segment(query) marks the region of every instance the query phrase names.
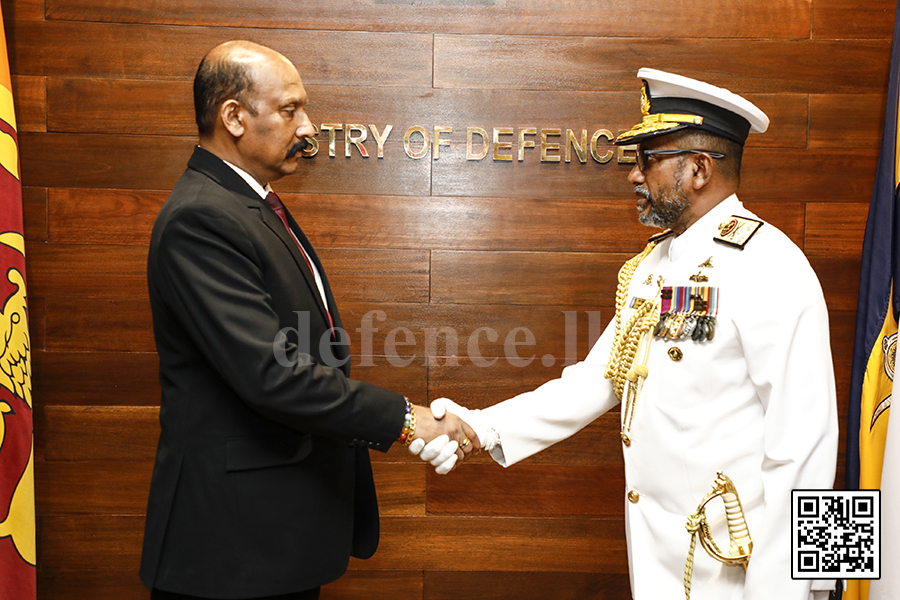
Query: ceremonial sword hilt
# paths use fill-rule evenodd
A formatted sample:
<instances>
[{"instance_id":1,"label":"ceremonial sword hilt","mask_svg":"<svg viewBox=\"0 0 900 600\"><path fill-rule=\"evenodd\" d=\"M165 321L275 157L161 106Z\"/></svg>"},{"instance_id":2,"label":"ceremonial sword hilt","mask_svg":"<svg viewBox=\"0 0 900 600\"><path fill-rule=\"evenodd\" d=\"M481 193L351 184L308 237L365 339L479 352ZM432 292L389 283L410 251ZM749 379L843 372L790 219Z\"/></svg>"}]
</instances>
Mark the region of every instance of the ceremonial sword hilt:
<instances>
[{"instance_id":1,"label":"ceremonial sword hilt","mask_svg":"<svg viewBox=\"0 0 900 600\"><path fill-rule=\"evenodd\" d=\"M753 545L738 494L735 486L729 477L720 472L714 482L712 491L701 501L696 514L702 515L700 525L699 536L701 544L712 557L726 564L734 565L741 564L746 570L752 550ZM708 502L717 497L721 497L725 505L730 543L728 554L724 554L714 542L705 519L705 508Z\"/></svg>"}]
</instances>

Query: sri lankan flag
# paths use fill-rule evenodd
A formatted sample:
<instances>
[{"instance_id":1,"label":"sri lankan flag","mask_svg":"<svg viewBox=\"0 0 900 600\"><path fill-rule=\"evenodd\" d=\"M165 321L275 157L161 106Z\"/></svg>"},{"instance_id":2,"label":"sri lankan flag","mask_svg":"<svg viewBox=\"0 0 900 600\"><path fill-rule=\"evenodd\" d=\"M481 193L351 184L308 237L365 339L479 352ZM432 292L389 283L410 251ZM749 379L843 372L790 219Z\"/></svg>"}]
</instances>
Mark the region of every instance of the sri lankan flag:
<instances>
[{"instance_id":1,"label":"sri lankan flag","mask_svg":"<svg viewBox=\"0 0 900 600\"><path fill-rule=\"evenodd\" d=\"M34 600L36 596L36 554L34 501L32 403L31 391L30 342L27 326L25 264L22 203L17 136L9 66L2 20L0 14L0 599Z\"/></svg>"},{"instance_id":2,"label":"sri lankan flag","mask_svg":"<svg viewBox=\"0 0 900 600\"><path fill-rule=\"evenodd\" d=\"M900 530L893 532L887 531L888 519L900 506L900 496L889 497L889 491L895 482L900 482L900 457L885 454L892 401L900 308L900 291L897 286L900 269L900 215L897 192L900 181L898 122L898 86L900 66L900 2L898 2L894 34L885 124L875 184L869 210L863 249L849 413L846 472L848 489L882 489L882 542L900 534ZM882 594L882 582L868 580L850 580L843 600L872 600L897 596ZM881 554L882 577L888 577L896 568L900 555ZM893 442L887 445L888 452L900 453L900 446ZM900 432L900 418L893 425L892 438Z\"/></svg>"}]
</instances>

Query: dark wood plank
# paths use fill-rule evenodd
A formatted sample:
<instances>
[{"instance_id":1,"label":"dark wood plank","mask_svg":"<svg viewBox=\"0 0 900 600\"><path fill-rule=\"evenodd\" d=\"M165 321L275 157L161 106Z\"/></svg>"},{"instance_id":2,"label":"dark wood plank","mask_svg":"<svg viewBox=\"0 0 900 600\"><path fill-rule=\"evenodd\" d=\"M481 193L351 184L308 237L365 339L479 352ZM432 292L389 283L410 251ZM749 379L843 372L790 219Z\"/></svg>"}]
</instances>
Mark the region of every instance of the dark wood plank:
<instances>
[{"instance_id":1,"label":"dark wood plank","mask_svg":"<svg viewBox=\"0 0 900 600\"><path fill-rule=\"evenodd\" d=\"M155 350L151 352L54 352L36 351L32 355L34 395L45 405L95 405L110 406L121 405L158 407L160 399L160 392L158 370L158 359Z\"/></svg>"},{"instance_id":2,"label":"dark wood plank","mask_svg":"<svg viewBox=\"0 0 900 600\"><path fill-rule=\"evenodd\" d=\"M48 352L40 350L33 353L34 393L46 405L95 406L138 406L158 407L160 399L160 393L157 356L155 352ZM394 367L380 357L376 359L354 356L352 360L352 377L398 391L421 403L427 399L427 367L420 360L403 367Z\"/></svg>"},{"instance_id":3,"label":"dark wood plank","mask_svg":"<svg viewBox=\"0 0 900 600\"><path fill-rule=\"evenodd\" d=\"M33 353L46 348L46 300L29 295L27 301L28 305L29 329ZM26 243L26 255L28 246Z\"/></svg>"},{"instance_id":4,"label":"dark wood plank","mask_svg":"<svg viewBox=\"0 0 900 600\"><path fill-rule=\"evenodd\" d=\"M106 514L135 514L142 515L145 511L153 467L156 440L151 444L141 444L145 454L149 451L149 460L118 460L115 456L102 460L53 460L38 463L36 469L36 511L44 516ZM419 460L408 463L378 462L373 468L381 515L402 515L407 516L424 515L426 511L425 485L427 464ZM100 429L90 425L91 419L82 416L65 422L57 416L57 431L62 427L71 428L76 421L87 423L95 430ZM119 445L127 445L130 441L123 437L118 440ZM72 433L67 436L79 443L78 434ZM130 430L137 428L132 426L119 429Z\"/></svg>"},{"instance_id":5,"label":"dark wood plank","mask_svg":"<svg viewBox=\"0 0 900 600\"><path fill-rule=\"evenodd\" d=\"M648 64L729 89L736 93L867 93L885 89L889 64L889 40L856 40L824 41L810 40L780 41L765 39L749 41L725 39L708 40L683 38L667 40L563 37L550 40L537 36L497 36L435 35L434 87L443 88L638 91L637 71Z\"/></svg>"},{"instance_id":6,"label":"dark wood plank","mask_svg":"<svg viewBox=\"0 0 900 600\"><path fill-rule=\"evenodd\" d=\"M443 89L404 87L343 87L306 85L310 101L306 109L316 124L329 123L375 125L380 136L388 125L393 126L386 139L387 144L398 141L410 126L451 126L454 132L442 133L442 140L465 141L467 127L485 125L572 129L577 138L584 129L589 137L602 128L614 131L639 121L640 115L635 92L559 92L552 94L536 91ZM185 81L136 80L50 77L48 93L50 131L95 133L97 123L103 123L106 133L193 135L196 131L193 112L191 82ZM772 124L766 136L752 136L750 146L806 148L808 100L805 94L749 94L748 99L760 106L770 117ZM371 128L363 144L371 156L377 156L378 146ZM344 140L343 129L335 132L336 141ZM327 135L319 135L322 146L327 146ZM344 152L340 143L335 152ZM468 122L477 114L477 122ZM573 151L571 160L579 160Z\"/></svg>"},{"instance_id":7,"label":"dark wood plank","mask_svg":"<svg viewBox=\"0 0 900 600\"><path fill-rule=\"evenodd\" d=\"M24 186L22 192L24 231L24 235L27 243L44 242L48 240L48 188L37 188Z\"/></svg>"},{"instance_id":8,"label":"dark wood plank","mask_svg":"<svg viewBox=\"0 0 900 600\"><path fill-rule=\"evenodd\" d=\"M425 597L429 600L458 600L462 598L477 598L481 600L545 600L549 598L556 600L632 600L628 573L586 573L467 571L436 570L425 572Z\"/></svg>"},{"instance_id":9,"label":"dark wood plank","mask_svg":"<svg viewBox=\"0 0 900 600\"><path fill-rule=\"evenodd\" d=\"M160 81L49 77L47 81L47 121L51 132L96 132L100 123L104 133L118 133L160 135L195 135L197 131L193 107L192 84L188 81Z\"/></svg>"},{"instance_id":10,"label":"dark wood plank","mask_svg":"<svg viewBox=\"0 0 900 600\"><path fill-rule=\"evenodd\" d=\"M422 365L427 349L437 356L467 356L470 342L482 358L506 357L504 345L512 334L519 343L525 341L525 333L516 329L527 327L535 336L534 354L540 357L550 353L558 360L572 356L583 357L587 354L592 318L597 332L613 315L613 289L609 287L595 304L577 305L516 306L512 305L361 304L347 303L339 306L355 358L352 364L363 366L386 365L385 356L416 357L413 361ZM55 351L108 352L155 352L149 305L146 299L126 299L116 300L70 297L30 297L30 302L37 301L36 312L52 335L47 341L48 348ZM446 350L444 328L455 330L457 343ZM404 326L410 331L410 345L402 345L406 340L403 331L395 331L393 344L388 344L387 335ZM531 346L518 346L518 354L523 357L532 352ZM573 313L574 325L567 326L566 312ZM376 356L375 362L364 362L359 356ZM492 328L498 334L495 338L481 327ZM576 352L567 350L567 344L575 344ZM586 311L592 311L596 314L591 318Z\"/></svg>"},{"instance_id":11,"label":"dark wood plank","mask_svg":"<svg viewBox=\"0 0 900 600\"><path fill-rule=\"evenodd\" d=\"M426 512L426 474L429 469L433 471L431 466L419 459L405 463L381 462L373 462L373 471L378 500L379 513L384 516L390 515L413 516L424 516Z\"/></svg>"},{"instance_id":12,"label":"dark wood plank","mask_svg":"<svg viewBox=\"0 0 900 600\"><path fill-rule=\"evenodd\" d=\"M423 357L442 357L437 360L429 359L428 364L456 365L451 357L469 357L471 351L488 360L499 356L505 360L507 341L523 343L527 334L519 328L530 330L534 336L534 346L522 345L516 347L519 356L526 357L533 353L538 357L537 364L547 354L554 355L557 366L586 356L590 342L598 337L602 327L613 317L613 290L605 290L601 300L593 304L580 306L552 306L401 304L362 305L348 304L341 306L341 316L351 340L351 349L365 356L376 356L376 364L384 365L386 356L416 357L415 362L424 361ZM400 327L409 329L410 345L400 345L407 340ZM387 337L394 331L394 345Z\"/></svg>"},{"instance_id":13,"label":"dark wood plank","mask_svg":"<svg viewBox=\"0 0 900 600\"><path fill-rule=\"evenodd\" d=\"M446 160L434 161L432 193L436 196L489 196L558 198L573 197L635 200L634 189L626 179L633 165L614 161L604 164L541 163L536 160L521 162L501 162L486 158L480 161ZM877 162L877 154L824 149L791 152L791 161L785 161L783 153L759 148L747 148L742 165L742 183L738 196L747 201L771 201L780 199L796 203L798 197L813 198L817 201L866 201L871 193Z\"/></svg>"},{"instance_id":14,"label":"dark wood plank","mask_svg":"<svg viewBox=\"0 0 900 600\"><path fill-rule=\"evenodd\" d=\"M816 0L812 14L812 37L818 39L844 39L851 38L888 39L892 38L896 6L893 0L872 0L863 4L852 0Z\"/></svg>"},{"instance_id":15,"label":"dark wood plank","mask_svg":"<svg viewBox=\"0 0 900 600\"><path fill-rule=\"evenodd\" d=\"M123 567L101 571L55 571L44 569L37 569L37 584L42 599L93 600L150 600L150 591L143 586L137 572Z\"/></svg>"},{"instance_id":16,"label":"dark wood plank","mask_svg":"<svg viewBox=\"0 0 900 600\"><path fill-rule=\"evenodd\" d=\"M33 246L29 254L29 272L32 276L29 292L37 296L52 297L58 296L123 300L146 298L146 247L142 245L84 245L47 243ZM367 250L327 248L318 253L331 280L336 300L339 305L344 302L428 302L429 256L427 251L411 250Z\"/></svg>"},{"instance_id":17,"label":"dark wood plank","mask_svg":"<svg viewBox=\"0 0 900 600\"><path fill-rule=\"evenodd\" d=\"M868 203L807 203L807 223L805 252L808 256L827 257L841 257L860 260L869 206Z\"/></svg>"},{"instance_id":18,"label":"dark wood plank","mask_svg":"<svg viewBox=\"0 0 900 600\"><path fill-rule=\"evenodd\" d=\"M783 154L759 149L748 149L743 156L741 186L739 194L743 200L778 200L795 201L799 198L820 202L869 202L877 165L877 154L842 150L813 150L791 154L791 160L786 160Z\"/></svg>"},{"instance_id":19,"label":"dark wood plank","mask_svg":"<svg viewBox=\"0 0 900 600\"><path fill-rule=\"evenodd\" d=\"M144 526L144 515L66 515L62 516L42 516L41 536L38 544L41 550L41 570L55 572L127 571L138 573Z\"/></svg>"},{"instance_id":20,"label":"dark wood plank","mask_svg":"<svg viewBox=\"0 0 900 600\"><path fill-rule=\"evenodd\" d=\"M429 252L424 250L389 250L367 249L324 248L318 253L329 277L337 305L352 302L427 302L429 298L430 260Z\"/></svg>"},{"instance_id":21,"label":"dark wood plank","mask_svg":"<svg viewBox=\"0 0 900 600\"><path fill-rule=\"evenodd\" d=\"M139 299L146 300L146 247L134 245L76 245L48 243L33 246L29 254L30 294L48 298L63 297L71 299L78 297L122 300Z\"/></svg>"},{"instance_id":22,"label":"dark wood plank","mask_svg":"<svg viewBox=\"0 0 900 600\"><path fill-rule=\"evenodd\" d=\"M47 101L46 78L34 76L21 76L13 75L11 80L17 123L17 132L32 131L38 132L47 131Z\"/></svg>"},{"instance_id":23,"label":"dark wood plank","mask_svg":"<svg viewBox=\"0 0 900 600\"><path fill-rule=\"evenodd\" d=\"M784 233L800 248L804 249L804 237L806 225L806 204L798 202L766 202L754 200L745 203L745 206L763 220L776 227Z\"/></svg>"},{"instance_id":24,"label":"dark wood plank","mask_svg":"<svg viewBox=\"0 0 900 600\"><path fill-rule=\"evenodd\" d=\"M66 188L78 187L170 191L185 167L196 142L195 138L181 137L39 133L24 133L20 138L23 180L26 185ZM299 174L282 179L272 186L279 192L370 194L429 195L431 187L431 161L409 159L401 149L382 161L357 157L353 159L328 158L327 154L303 160ZM56 169L46 169L47 162L53 162Z\"/></svg>"},{"instance_id":25,"label":"dark wood plank","mask_svg":"<svg viewBox=\"0 0 900 600\"><path fill-rule=\"evenodd\" d=\"M400 197L335 195L329 196L302 196L287 194L284 200L317 248L329 245L352 247L422 247L434 249L475 250L520 250L640 253L653 231L637 224L633 203L621 200L609 201L584 198L530 198Z\"/></svg>"},{"instance_id":26,"label":"dark wood plank","mask_svg":"<svg viewBox=\"0 0 900 600\"><path fill-rule=\"evenodd\" d=\"M149 242L152 227L158 212L168 195L169 191L71 188L51 188L49 192L49 240L53 242L103 244L137 244L146 246Z\"/></svg>"},{"instance_id":27,"label":"dark wood plank","mask_svg":"<svg viewBox=\"0 0 900 600\"><path fill-rule=\"evenodd\" d=\"M330 247L349 248L417 248L471 250L511 250L590 252L640 252L654 230L638 225L632 200L598 200L594 199L423 197L357 195L312 195L288 193L281 197L317 250ZM84 188L52 188L49 194L50 240L56 242L106 244L146 244L156 215L167 195L166 191L128 190L107 190ZM805 210L803 203L752 201L747 206L760 216L780 228L800 246L803 242Z\"/></svg>"},{"instance_id":28,"label":"dark wood plank","mask_svg":"<svg viewBox=\"0 0 900 600\"><path fill-rule=\"evenodd\" d=\"M38 414L43 436L46 440L44 447L44 461L87 461L112 463L127 462L153 462L160 431L158 406L52 406L46 406ZM113 465L107 468L121 468Z\"/></svg>"},{"instance_id":29,"label":"dark wood plank","mask_svg":"<svg viewBox=\"0 0 900 600\"><path fill-rule=\"evenodd\" d=\"M322 587L320 600L356 600L363 598L374 600L392 600L404 598L423 598L423 572L410 570L370 571L349 570L338 580Z\"/></svg>"},{"instance_id":30,"label":"dark wood plank","mask_svg":"<svg viewBox=\"0 0 900 600\"><path fill-rule=\"evenodd\" d=\"M400 151L385 160L318 156L302 161L300 174L277 181L274 187L280 192L407 195L541 197L622 198L635 199L633 188L627 181L630 164L606 163L541 163L538 159L517 163L491 160L466 161L462 152L450 160L412 160ZM20 138L23 180L26 185L68 188L78 187L159 190L170 190L184 168L195 140L179 137L25 133ZM748 200L788 200L796 203L798 195L824 201L862 201L870 195L875 173L876 154L830 150L793 151L791 161L784 161L781 153L752 147L745 151L741 197ZM44 168L49 161L57 167L51 170Z\"/></svg>"},{"instance_id":31,"label":"dark wood plank","mask_svg":"<svg viewBox=\"0 0 900 600\"><path fill-rule=\"evenodd\" d=\"M120 351L125 352L155 352L149 301L145 298L116 300L97 298L70 298L62 297L44 298L36 297L42 302L45 345L37 347L50 350L98 352ZM29 303L36 299L29 297Z\"/></svg>"},{"instance_id":32,"label":"dark wood plank","mask_svg":"<svg viewBox=\"0 0 900 600\"><path fill-rule=\"evenodd\" d=\"M17 43L11 46L11 70L18 75L75 75L79 77L140 78L192 80L201 59L212 48L222 42L234 39L245 39L264 44L282 53L298 67L305 83L316 84L369 86L431 85L432 39L430 35L288 30L265 30L244 28L155 26L54 21L15 21L12 28ZM218 24L217 8L208 15ZM65 40L65 52L59 51L60 40Z\"/></svg>"},{"instance_id":33,"label":"dark wood plank","mask_svg":"<svg viewBox=\"0 0 900 600\"><path fill-rule=\"evenodd\" d=\"M701 14L693 14L677 5L661 5L650 0L636 0L627 6L586 4L575 0L541 3L513 0L502 2L471 1L452 3L429 0L415 3L410 0L358 3L347 1L307 0L302 7L290 2L266 3L260 0L244 1L239 6L224 6L208 0L181 5L173 1L155 4L150 8L134 0L118 3L114 12L100 0L47 0L48 18L56 19L248 26L280 28L395 31L435 31L449 33L486 33L509 34L647 36L805 38L809 36L810 6L808 2L773 1L765 11L754 5L738 5L727 0L711 1ZM634 14L653 14L653 19L635 19Z\"/></svg>"},{"instance_id":34,"label":"dark wood plank","mask_svg":"<svg viewBox=\"0 0 900 600\"><path fill-rule=\"evenodd\" d=\"M857 306L859 280L860 272L860 258L810 257L810 263L817 274L824 292L826 302L830 311L855 311Z\"/></svg>"},{"instance_id":35,"label":"dark wood plank","mask_svg":"<svg viewBox=\"0 0 900 600\"><path fill-rule=\"evenodd\" d=\"M505 571L535 571L624 573L627 569L623 523L619 520L570 518L471 518L386 516L381 519L381 543L374 557L366 561L350 559L354 570L416 569L439 570L452 564L461 570L484 569L484 556L490 556L492 568ZM42 517L42 570L58 572L129 569L138 572L144 523L144 515L67 515ZM471 544L477 545L483 551L471 552Z\"/></svg>"},{"instance_id":36,"label":"dark wood plank","mask_svg":"<svg viewBox=\"0 0 900 600\"><path fill-rule=\"evenodd\" d=\"M5 21L9 22L15 20L40 20L44 19L44 0L3 0L2 5L2 11ZM14 40L14 36L9 36L13 38L8 41L8 45L12 47ZM9 32L10 26L6 24L6 31Z\"/></svg>"},{"instance_id":37,"label":"dark wood plank","mask_svg":"<svg viewBox=\"0 0 900 600\"><path fill-rule=\"evenodd\" d=\"M22 184L55 188L85 187L170 190L185 168L196 140L192 138L91 135L85 134L23 133L20 137ZM54 164L53 170L45 167L50 163Z\"/></svg>"},{"instance_id":38,"label":"dark wood plank","mask_svg":"<svg viewBox=\"0 0 900 600\"><path fill-rule=\"evenodd\" d=\"M438 303L466 304L581 305L599 302L601 291L615 290L618 272L622 265L632 255L586 253L480 252L434 251L432 261L432 301ZM536 290L534 283L539 281L542 285Z\"/></svg>"},{"instance_id":39,"label":"dark wood plank","mask_svg":"<svg viewBox=\"0 0 900 600\"><path fill-rule=\"evenodd\" d=\"M625 486L623 470L617 466L579 467L549 466L529 466L515 465L507 470L494 465L462 463L450 477L436 474L429 468L427 496L428 515L528 517L607 517L624 519ZM476 495L470 490L479 490Z\"/></svg>"},{"instance_id":40,"label":"dark wood plank","mask_svg":"<svg viewBox=\"0 0 900 600\"><path fill-rule=\"evenodd\" d=\"M881 144L885 112L886 94L815 94L810 96L809 121L809 148L842 148L848 151L879 152ZM852 126L845 125L852 122Z\"/></svg>"},{"instance_id":41,"label":"dark wood plank","mask_svg":"<svg viewBox=\"0 0 900 600\"><path fill-rule=\"evenodd\" d=\"M143 515L146 509L153 465L152 461L118 461L38 462L35 468L35 500L37 513L43 516L115 514L120 515Z\"/></svg>"},{"instance_id":42,"label":"dark wood plank","mask_svg":"<svg viewBox=\"0 0 900 600\"><path fill-rule=\"evenodd\" d=\"M534 571L624 573L627 569L623 522L618 520L601 518L504 518L474 517L468 518L428 516L420 518L386 517L381 522L381 543L374 557L365 561L351 559L352 567L360 570L396 568L397 564L409 569L444 570L450 565L459 570L479 570L485 568L485 557L490 557L490 568L502 571Z\"/></svg>"}]
</instances>

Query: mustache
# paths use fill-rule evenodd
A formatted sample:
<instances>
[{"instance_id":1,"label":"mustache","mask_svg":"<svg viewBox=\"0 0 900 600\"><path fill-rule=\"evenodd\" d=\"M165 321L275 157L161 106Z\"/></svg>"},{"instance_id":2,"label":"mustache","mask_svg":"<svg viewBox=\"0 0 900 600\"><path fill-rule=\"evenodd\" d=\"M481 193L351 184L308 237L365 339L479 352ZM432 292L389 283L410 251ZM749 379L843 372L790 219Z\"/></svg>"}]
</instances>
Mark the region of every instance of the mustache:
<instances>
[{"instance_id":1,"label":"mustache","mask_svg":"<svg viewBox=\"0 0 900 600\"><path fill-rule=\"evenodd\" d=\"M286 158L289 159L293 158L298 152L304 151L312 147L312 145L308 138L303 138L298 142L291 146L286 155Z\"/></svg>"},{"instance_id":2,"label":"mustache","mask_svg":"<svg viewBox=\"0 0 900 600\"><path fill-rule=\"evenodd\" d=\"M642 185L636 185L634 188L635 193L644 197L648 201L652 201L652 196L650 192Z\"/></svg>"}]
</instances>

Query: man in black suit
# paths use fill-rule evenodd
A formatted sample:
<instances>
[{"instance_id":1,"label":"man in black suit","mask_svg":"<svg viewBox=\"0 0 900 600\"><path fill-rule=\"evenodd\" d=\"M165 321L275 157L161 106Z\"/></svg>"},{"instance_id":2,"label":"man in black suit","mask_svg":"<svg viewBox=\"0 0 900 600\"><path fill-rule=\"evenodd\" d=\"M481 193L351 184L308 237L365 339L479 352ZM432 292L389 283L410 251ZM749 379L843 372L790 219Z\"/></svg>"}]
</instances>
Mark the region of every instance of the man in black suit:
<instances>
[{"instance_id":1,"label":"man in black suit","mask_svg":"<svg viewBox=\"0 0 900 600\"><path fill-rule=\"evenodd\" d=\"M325 272L308 240L268 184L299 169L300 151L315 130L304 110L307 96L296 68L282 55L261 45L239 41L218 45L201 62L193 86L200 143L154 224L148 259L148 283L160 366L161 432L150 491L140 574L153 599L317 599L320 586L343 575L351 556L367 558L375 552L379 533L378 514L368 448L386 451L394 441L431 440L444 433L461 442L460 459L477 445L477 437L459 421L436 421L427 407L410 405L402 394L349 378L349 350Z\"/></svg>"}]
</instances>

